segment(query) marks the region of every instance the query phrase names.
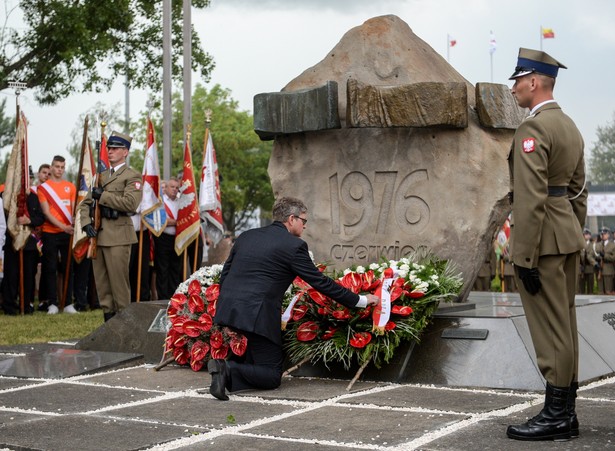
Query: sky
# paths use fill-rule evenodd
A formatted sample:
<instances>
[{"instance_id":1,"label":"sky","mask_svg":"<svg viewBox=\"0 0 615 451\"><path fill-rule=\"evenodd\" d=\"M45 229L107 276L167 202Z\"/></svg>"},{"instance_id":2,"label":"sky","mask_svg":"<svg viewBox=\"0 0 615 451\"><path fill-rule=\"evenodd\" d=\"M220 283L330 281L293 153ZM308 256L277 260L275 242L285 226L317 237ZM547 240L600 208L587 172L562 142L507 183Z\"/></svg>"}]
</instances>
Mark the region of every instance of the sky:
<instances>
[{"instance_id":1,"label":"sky","mask_svg":"<svg viewBox=\"0 0 615 451\"><path fill-rule=\"evenodd\" d=\"M214 59L216 65L208 84L193 74L192 81L210 87L216 84L229 89L242 110L253 111L253 96L260 93L277 92L306 69L320 62L348 31L373 17L390 14L398 15L422 39L446 59L448 35L458 42L449 49L449 62L469 83L490 82L513 85L508 79L515 67L519 47L540 49L540 27L553 29L556 38L542 41L543 50L567 66L569 70L560 70L554 97L576 123L584 137L587 151L592 148L596 140L596 127L611 124L615 118L615 2L611 0L520 0L514 1L486 0L212 0L209 8L192 11L193 22L205 49ZM40 107L34 100L34 92L25 91L20 97L20 104L30 121L29 130L30 163L36 168L58 153L66 156L79 115L99 102L124 105L124 90L120 79L110 93L74 95L52 107ZM133 120L143 111L149 93L135 90L131 93L130 108ZM489 49L490 32L495 36L497 47L491 59ZM14 105L14 93L6 90L0 94L9 97L8 105Z\"/></svg>"}]
</instances>

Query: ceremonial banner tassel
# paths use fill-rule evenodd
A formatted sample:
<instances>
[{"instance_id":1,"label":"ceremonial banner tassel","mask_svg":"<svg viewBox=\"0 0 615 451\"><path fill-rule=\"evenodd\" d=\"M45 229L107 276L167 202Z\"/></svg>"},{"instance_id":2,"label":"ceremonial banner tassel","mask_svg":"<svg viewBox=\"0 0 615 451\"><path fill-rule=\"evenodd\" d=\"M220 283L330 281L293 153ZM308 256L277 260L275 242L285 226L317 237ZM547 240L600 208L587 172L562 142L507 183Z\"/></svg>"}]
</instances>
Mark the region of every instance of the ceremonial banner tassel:
<instances>
[{"instance_id":1,"label":"ceremonial banner tassel","mask_svg":"<svg viewBox=\"0 0 615 451\"><path fill-rule=\"evenodd\" d=\"M30 228L18 224L17 218L24 215L29 216L27 206L27 196L30 190L29 185L28 149L27 136L27 121L25 115L21 113L18 119L17 131L12 150L10 155L3 197L4 201L4 209L8 212L7 223L7 228L13 239L13 246L16 252L24 247L30 235Z\"/></svg>"},{"instance_id":2,"label":"ceremonial banner tassel","mask_svg":"<svg viewBox=\"0 0 615 451\"><path fill-rule=\"evenodd\" d=\"M180 189L180 193L176 228L175 249L177 255L181 255L186 249L198 236L200 232L200 221L196 195L195 185L190 148L190 132L186 132L186 140L184 152L184 157L183 174Z\"/></svg>"},{"instance_id":3,"label":"ceremonial banner tassel","mask_svg":"<svg viewBox=\"0 0 615 451\"><path fill-rule=\"evenodd\" d=\"M221 196L218 167L216 154L211 134L207 127L204 146L204 150L199 197L199 204L200 216L206 224L206 232L215 246L223 238L224 230L224 224L221 207Z\"/></svg>"}]
</instances>

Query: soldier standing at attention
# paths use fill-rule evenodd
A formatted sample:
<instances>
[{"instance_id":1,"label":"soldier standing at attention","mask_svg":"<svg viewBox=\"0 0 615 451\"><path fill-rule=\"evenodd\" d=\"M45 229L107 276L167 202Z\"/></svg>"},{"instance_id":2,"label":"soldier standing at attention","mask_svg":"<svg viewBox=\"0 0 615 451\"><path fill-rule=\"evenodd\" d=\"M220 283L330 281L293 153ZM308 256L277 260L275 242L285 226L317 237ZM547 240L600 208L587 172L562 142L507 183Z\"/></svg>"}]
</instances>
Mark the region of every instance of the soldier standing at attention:
<instances>
[{"instance_id":1,"label":"soldier standing at attention","mask_svg":"<svg viewBox=\"0 0 615 451\"><path fill-rule=\"evenodd\" d=\"M540 413L523 424L507 427L508 438L522 440L564 440L579 435L579 424L575 410L575 401L578 384L578 340L575 303L575 296L580 261L579 254L585 245L582 234L582 226L585 222L587 209L587 189L585 185L584 144L578 128L553 99L553 91L558 70L566 67L544 52L520 48L516 70L510 78L515 81L511 91L520 107L530 109L530 114L516 130L509 158L510 174L512 189L511 253L515 268L515 275L536 355L538 367L546 381L546 395L544 405Z\"/></svg>"},{"instance_id":2,"label":"soldier standing at attention","mask_svg":"<svg viewBox=\"0 0 615 451\"><path fill-rule=\"evenodd\" d=\"M134 227L130 216L135 214L142 198L141 184L142 180L141 174L127 165L126 160L131 145L132 137L112 131L107 141L110 169L100 174L101 180L100 187L94 187L86 199L79 207L84 232L90 237L97 237L97 255L93 262L94 275L100 304L106 321L128 306L131 298L129 276L129 264L132 244L136 242ZM90 209L96 200L99 204L101 215L101 225L98 231L93 227Z\"/></svg>"},{"instance_id":3,"label":"soldier standing at attention","mask_svg":"<svg viewBox=\"0 0 615 451\"><path fill-rule=\"evenodd\" d=\"M595 267L597 263L596 260L593 247L594 243L591 237L591 231L588 229L584 229L583 234L585 243L585 247L581 251L580 258L581 264L580 269L581 275L580 273L579 293L584 294L593 294L594 286L594 277Z\"/></svg>"},{"instance_id":4,"label":"soldier standing at attention","mask_svg":"<svg viewBox=\"0 0 615 451\"><path fill-rule=\"evenodd\" d=\"M600 258L601 266L601 277L599 281L599 290L601 294L613 294L614 288L615 266L614 267L615 257L615 244L610 235L610 230L604 226L601 231L602 241L596 245L596 250Z\"/></svg>"}]
</instances>

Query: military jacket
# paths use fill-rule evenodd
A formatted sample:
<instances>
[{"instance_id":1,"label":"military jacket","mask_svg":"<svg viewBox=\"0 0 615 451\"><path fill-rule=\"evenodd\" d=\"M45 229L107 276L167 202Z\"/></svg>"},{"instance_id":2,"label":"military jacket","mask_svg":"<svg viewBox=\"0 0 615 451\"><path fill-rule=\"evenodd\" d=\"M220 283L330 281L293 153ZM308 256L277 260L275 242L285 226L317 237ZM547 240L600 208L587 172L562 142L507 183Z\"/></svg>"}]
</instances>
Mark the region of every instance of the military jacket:
<instances>
[{"instance_id":1,"label":"military jacket","mask_svg":"<svg viewBox=\"0 0 615 451\"><path fill-rule=\"evenodd\" d=\"M116 219L101 218L101 225L97 238L97 246L110 246L132 244L137 242L135 230L130 216L136 213L142 198L142 177L140 173L125 164L112 175L107 171L100 174L101 180L101 185L104 190L99 201L100 206L114 209L119 213ZM90 206L94 203L90 192L79 208L80 219L83 226L91 223Z\"/></svg>"},{"instance_id":2,"label":"military jacket","mask_svg":"<svg viewBox=\"0 0 615 451\"><path fill-rule=\"evenodd\" d=\"M575 124L561 109L557 103L553 102L542 106L532 115L524 120L515 133L509 157L510 178L513 197L510 244L512 259L515 265L531 268L536 267L540 256L568 254L576 252L584 248L585 243L582 233L582 226L585 221L587 209L587 189L585 185L584 146L582 137ZM549 195L549 187L562 187L566 193L565 197Z\"/></svg>"}]
</instances>

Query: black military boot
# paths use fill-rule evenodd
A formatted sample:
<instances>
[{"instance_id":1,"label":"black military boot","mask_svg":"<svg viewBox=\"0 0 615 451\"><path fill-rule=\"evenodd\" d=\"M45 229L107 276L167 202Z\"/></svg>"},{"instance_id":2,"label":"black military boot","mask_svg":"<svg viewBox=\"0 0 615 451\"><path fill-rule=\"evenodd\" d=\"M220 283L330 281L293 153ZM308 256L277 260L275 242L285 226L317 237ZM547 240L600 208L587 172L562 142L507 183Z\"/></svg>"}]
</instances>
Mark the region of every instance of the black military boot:
<instances>
[{"instance_id":1,"label":"black military boot","mask_svg":"<svg viewBox=\"0 0 615 451\"><path fill-rule=\"evenodd\" d=\"M576 403L577 391L579 386L578 382L573 382L570 387L567 405L567 410L570 417L571 429L571 437L575 438L579 437L579 424L576 412Z\"/></svg>"},{"instance_id":2,"label":"black military boot","mask_svg":"<svg viewBox=\"0 0 615 451\"><path fill-rule=\"evenodd\" d=\"M568 409L570 387L556 387L547 383L544 407L538 415L521 425L509 426L507 430L507 437L518 440L566 440L571 438L571 418Z\"/></svg>"}]
</instances>

